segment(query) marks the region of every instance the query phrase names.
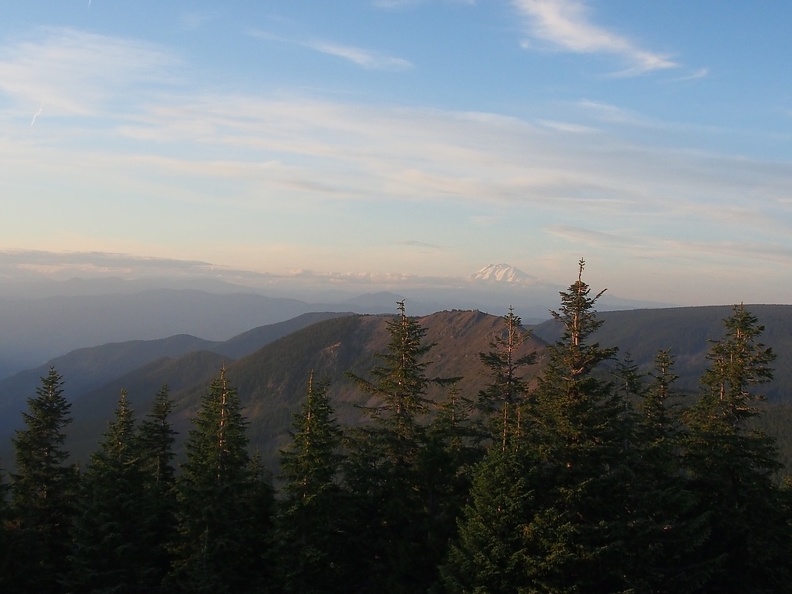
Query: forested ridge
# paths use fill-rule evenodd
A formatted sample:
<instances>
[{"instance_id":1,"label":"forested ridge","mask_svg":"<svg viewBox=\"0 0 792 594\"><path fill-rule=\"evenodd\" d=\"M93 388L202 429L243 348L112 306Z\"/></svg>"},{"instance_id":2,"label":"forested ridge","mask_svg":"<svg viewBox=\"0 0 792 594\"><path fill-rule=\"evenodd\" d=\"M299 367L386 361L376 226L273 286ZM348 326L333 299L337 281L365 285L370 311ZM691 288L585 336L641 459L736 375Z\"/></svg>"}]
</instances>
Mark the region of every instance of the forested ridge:
<instances>
[{"instance_id":1,"label":"forested ridge","mask_svg":"<svg viewBox=\"0 0 792 594\"><path fill-rule=\"evenodd\" d=\"M724 337L705 346L706 367L694 392L678 389L673 350L655 352L649 373L616 345L600 344L602 320L595 310L598 297L584 281L582 260L577 278L564 293L553 316L561 334L539 354L513 310L504 315L487 351L476 355L487 371L483 387L471 393L460 378L444 376L442 364L428 371L434 347L420 321L408 316L403 301L370 368L349 370L347 378L364 397L363 423L341 423L321 372L306 374L301 409L294 415L289 440L277 454L280 469L272 477L262 459L272 453L251 451L248 422L234 379L223 366L203 394L184 438L184 461L175 462L174 404L168 385L161 387L146 415L138 419L123 388L101 443L84 465L70 462L65 438L72 416L62 377L54 367L41 380L14 438L14 471L2 474L0 505L0 589L4 592L351 592L356 593L789 592L792 545L792 492L774 440L756 428L765 410L763 389L773 378L775 353L761 341L764 328L748 308L736 305L723 320Z\"/></svg>"}]
</instances>

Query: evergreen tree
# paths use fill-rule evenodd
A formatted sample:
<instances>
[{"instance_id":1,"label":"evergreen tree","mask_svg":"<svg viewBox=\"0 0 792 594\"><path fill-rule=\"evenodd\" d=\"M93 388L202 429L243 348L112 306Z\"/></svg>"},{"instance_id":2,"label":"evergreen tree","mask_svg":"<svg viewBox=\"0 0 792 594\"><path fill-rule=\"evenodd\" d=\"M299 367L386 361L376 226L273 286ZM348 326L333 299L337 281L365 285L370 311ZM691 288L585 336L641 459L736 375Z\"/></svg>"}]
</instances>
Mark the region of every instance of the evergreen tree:
<instances>
[{"instance_id":1,"label":"evergreen tree","mask_svg":"<svg viewBox=\"0 0 792 594\"><path fill-rule=\"evenodd\" d=\"M18 525L18 536L15 561L7 580L20 591L46 593L60 591L59 580L65 575L78 476L74 467L65 464L70 454L64 449L65 428L70 422L70 404L63 395L63 379L54 368L50 368L48 375L43 377L34 397L28 399L28 411L23 413L25 428L17 431L13 443L16 455L16 473L12 474L12 512Z\"/></svg>"},{"instance_id":2,"label":"evergreen tree","mask_svg":"<svg viewBox=\"0 0 792 594\"><path fill-rule=\"evenodd\" d=\"M169 387L165 385L156 393L150 414L141 422L139 430L139 443L141 451L141 457L145 472L152 483L168 489L174 484L175 470L172 463L174 457L173 446L176 433L172 428L169 418L172 411L172 402L170 398Z\"/></svg>"},{"instance_id":3,"label":"evergreen tree","mask_svg":"<svg viewBox=\"0 0 792 594\"><path fill-rule=\"evenodd\" d=\"M264 552L249 544L259 539L258 510L253 509L257 484L251 474L251 460L247 451L248 439L245 434L247 423L242 414L237 392L230 384L223 368L203 398L185 447L187 458L177 482L178 494L177 528L178 534L173 547L173 569L168 582L172 588L191 593L206 592L218 593L259 591L264 585L265 570L262 566Z\"/></svg>"},{"instance_id":4,"label":"evergreen tree","mask_svg":"<svg viewBox=\"0 0 792 594\"><path fill-rule=\"evenodd\" d=\"M176 433L172 428L169 418L172 410L172 404L168 386L164 385L155 396L150 413L140 424L137 434L141 470L143 474L143 492L141 496L144 500L145 516L142 520L148 525L144 533L148 542L148 557L147 566L150 572L149 591L156 592L170 569L170 557L167 547L175 539L176 523L175 517L176 507L175 470L172 463L174 456L173 447Z\"/></svg>"},{"instance_id":5,"label":"evergreen tree","mask_svg":"<svg viewBox=\"0 0 792 594\"><path fill-rule=\"evenodd\" d=\"M152 538L146 531L151 529L144 491L144 476L135 431L133 412L128 403L126 391L122 390L113 419L98 449L91 457L83 477L80 501L73 537L72 563L69 584L71 591L85 592L144 593L159 585L157 574L152 580L151 553Z\"/></svg>"},{"instance_id":6,"label":"evergreen tree","mask_svg":"<svg viewBox=\"0 0 792 594\"><path fill-rule=\"evenodd\" d=\"M339 470L342 459L340 453L342 434L327 393L327 381L314 382L312 371L308 379L307 393L300 412L294 416L290 447L281 451L280 464L284 496L278 517L279 559L288 560L280 565L284 590L295 593L344 592L345 588L339 557L344 548L340 510L344 504L338 481Z\"/></svg>"},{"instance_id":7,"label":"evergreen tree","mask_svg":"<svg viewBox=\"0 0 792 594\"><path fill-rule=\"evenodd\" d=\"M633 390L640 395L633 439L638 455L631 458L635 462L633 482L627 486L631 489L633 519L630 524L630 533L633 589L637 592L668 593L698 592L706 575L705 568L698 566L692 555L702 543L707 534L706 517L698 510L695 495L687 488L680 454L685 434L681 418L683 409L672 387L678 376L674 372L674 357L667 349L656 354L650 385Z\"/></svg>"},{"instance_id":8,"label":"evergreen tree","mask_svg":"<svg viewBox=\"0 0 792 594\"><path fill-rule=\"evenodd\" d=\"M615 356L616 348L603 348L589 338L600 326L594 307L603 291L592 297L589 286L581 279L585 263L580 260L578 279L561 296L561 307L551 315L563 326L562 339L547 348L547 364L540 376L532 413L532 432L528 444L537 463L531 484L536 496L536 506L524 529L527 571L532 589L543 592L619 592L630 588L627 561L630 552L627 544L629 516L628 485L631 481L629 408L621 391L602 375L601 366Z\"/></svg>"},{"instance_id":9,"label":"evergreen tree","mask_svg":"<svg viewBox=\"0 0 792 594\"><path fill-rule=\"evenodd\" d=\"M520 373L520 368L536 363L536 352L518 357L518 350L528 338L529 334L523 330L521 319L511 309L503 318L505 326L502 334L496 336L490 343L491 351L479 354L481 361L490 370L491 382L479 395L478 408L490 420L489 433L492 439L500 442L501 449L505 450L507 441L511 435L520 436L524 429L522 415L528 391L527 383Z\"/></svg>"},{"instance_id":10,"label":"evergreen tree","mask_svg":"<svg viewBox=\"0 0 792 594\"><path fill-rule=\"evenodd\" d=\"M703 514L707 514L708 536L696 553L695 560L712 574L701 591L710 592L781 592L789 589L790 530L784 514L783 497L775 481L775 475L780 468L774 441L753 427L751 421L761 412L758 405L764 397L755 389L773 378L771 364L776 355L758 339L765 328L741 305L735 307L731 316L725 320L726 336L712 344L708 354L709 367L702 376L702 396L688 415L689 434L686 445L686 465L690 474L690 487L697 495Z\"/></svg>"},{"instance_id":11,"label":"evergreen tree","mask_svg":"<svg viewBox=\"0 0 792 594\"><path fill-rule=\"evenodd\" d=\"M434 417L426 428L426 444L420 451L416 470L418 488L424 505L423 512L426 518L426 556L438 564L446 559L450 542L457 536L457 520L468 500L473 478L473 468L482 458L484 450L480 443L482 434L479 426L472 421L471 417L475 404L461 394L455 383L450 388L446 397L437 405Z\"/></svg>"},{"instance_id":12,"label":"evergreen tree","mask_svg":"<svg viewBox=\"0 0 792 594\"><path fill-rule=\"evenodd\" d=\"M351 585L350 591L367 592L410 592L423 591L435 580L439 561L428 554L432 520L427 515L427 503L421 490L420 457L426 445L426 428L424 422L429 411L427 388L438 381L427 377L425 371L427 364L423 359L432 346L423 342L425 331L419 322L406 316L404 302L399 302L399 315L387 324L390 340L386 352L375 355L382 362L371 371L372 380L349 374L359 389L371 395L377 404L367 409L371 420L369 424L350 433L349 452L345 465L345 479L352 498L353 511L350 532L355 537L352 545L359 560L355 576L360 581Z\"/></svg>"},{"instance_id":13,"label":"evergreen tree","mask_svg":"<svg viewBox=\"0 0 792 594\"><path fill-rule=\"evenodd\" d=\"M526 413L529 394L528 384L519 372L523 366L535 363L536 353L519 356L519 350L529 335L522 327L520 318L511 309L503 318L505 329L490 342L490 352L480 354L481 361L490 371L491 383L479 393L476 408L484 417L486 430L478 436L488 438L490 445L483 461L471 467L462 464L457 467L472 472L472 485L468 504L459 498L455 515L459 520L458 536L449 531L448 537L454 541L441 572L443 585L450 592L516 592L525 582L525 563L522 540L522 532L532 499L528 482L532 468L523 444L528 437ZM453 528L454 516L450 516L449 523Z\"/></svg>"},{"instance_id":14,"label":"evergreen tree","mask_svg":"<svg viewBox=\"0 0 792 594\"><path fill-rule=\"evenodd\" d=\"M529 588L529 579L525 533L529 520L536 508L536 487L532 483L535 464L521 440L511 435L504 448L500 442L489 448L483 460L474 467L469 501L460 517L458 534L450 548L446 562L441 569L442 583L446 591L453 594L472 593L505 594L536 591Z\"/></svg>"}]
</instances>

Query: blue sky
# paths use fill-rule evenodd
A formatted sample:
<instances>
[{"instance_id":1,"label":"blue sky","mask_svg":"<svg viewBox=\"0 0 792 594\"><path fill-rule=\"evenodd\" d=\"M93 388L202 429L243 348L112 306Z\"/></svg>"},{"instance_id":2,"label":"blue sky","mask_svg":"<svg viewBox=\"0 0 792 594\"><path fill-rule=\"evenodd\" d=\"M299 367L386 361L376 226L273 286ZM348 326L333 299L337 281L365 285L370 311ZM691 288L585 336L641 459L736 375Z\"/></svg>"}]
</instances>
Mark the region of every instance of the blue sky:
<instances>
[{"instance_id":1,"label":"blue sky","mask_svg":"<svg viewBox=\"0 0 792 594\"><path fill-rule=\"evenodd\" d=\"M95 274L109 259L90 264L89 254L123 254L127 265L107 269L107 273L144 274L146 259L208 263L217 275L235 271L351 279L377 286L465 277L486 265L505 261L546 282L568 284L575 278L578 258L586 258L589 282L622 297L685 304L752 302L792 303L792 80L790 76L792 2L590 0L391 0L167 1L52 0L10 3L0 18L0 251L12 254L20 270L47 272L63 265L65 253ZM52 252L52 266L42 265L42 252Z\"/></svg>"}]
</instances>

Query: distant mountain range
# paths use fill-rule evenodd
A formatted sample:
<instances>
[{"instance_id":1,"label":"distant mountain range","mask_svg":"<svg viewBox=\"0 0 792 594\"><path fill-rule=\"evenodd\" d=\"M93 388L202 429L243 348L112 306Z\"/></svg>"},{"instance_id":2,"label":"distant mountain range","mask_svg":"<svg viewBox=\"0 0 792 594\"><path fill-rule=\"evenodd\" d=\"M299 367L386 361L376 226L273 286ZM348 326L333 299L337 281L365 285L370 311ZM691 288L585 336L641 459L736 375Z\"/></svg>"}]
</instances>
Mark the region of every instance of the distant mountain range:
<instances>
[{"instance_id":1,"label":"distant mountain range","mask_svg":"<svg viewBox=\"0 0 792 594\"><path fill-rule=\"evenodd\" d=\"M395 290L353 294L329 293L328 285L312 291L309 299L264 295L248 288L209 279L123 281L119 278L79 279L57 282L4 283L0 289L0 380L76 349L129 340L154 340L184 334L210 341L223 341L251 328L285 321L301 314L319 311L353 312L363 314L395 312L396 301L405 300L410 315L426 315L446 308L475 309L502 316L511 306L526 322L535 323L548 319L548 310L557 305L560 287L545 283L507 264L494 264L483 268L468 278L421 283ZM606 295L600 306L617 309L651 305L646 303L619 300Z\"/></svg>"},{"instance_id":2,"label":"distant mountain range","mask_svg":"<svg viewBox=\"0 0 792 594\"><path fill-rule=\"evenodd\" d=\"M80 458L92 451L112 414L120 390L125 388L139 417L144 415L157 389L168 383L176 402L175 424L184 437L200 397L220 368L225 367L233 384L238 388L250 421L250 437L270 463L287 438L290 420L304 395L306 378L311 371L332 381L330 392L342 422L352 425L361 420L358 406L375 404L353 387L344 375L348 370L364 376L375 363L374 353L385 351L388 339L386 328L390 315L366 315L327 312L302 315L285 322L258 327L222 342L181 335L154 341L131 341L78 350L50 361L65 377L66 396L73 402L69 447ZM710 342L724 335L721 320L729 315L730 307L697 307L600 312L604 325L593 338L606 346L617 346L646 371L658 349L670 348L677 359L678 389L695 391ZM430 376L462 378L457 387L472 399L488 380L479 356L503 326L502 317L471 310L451 310L419 317L427 331L426 342L435 344L429 354L427 372ZM773 409L771 420L777 422L776 430L792 443L792 431L785 415L792 398L792 306L751 305L746 307L767 327L762 339L777 352L776 378L765 391L773 403L787 407ZM26 398L32 395L40 377L45 374L48 364L0 381L0 457L9 461L12 429L19 425ZM556 322L536 324L523 352L538 351L540 364L527 371L530 377L539 370L545 346L559 338Z\"/></svg>"}]
</instances>

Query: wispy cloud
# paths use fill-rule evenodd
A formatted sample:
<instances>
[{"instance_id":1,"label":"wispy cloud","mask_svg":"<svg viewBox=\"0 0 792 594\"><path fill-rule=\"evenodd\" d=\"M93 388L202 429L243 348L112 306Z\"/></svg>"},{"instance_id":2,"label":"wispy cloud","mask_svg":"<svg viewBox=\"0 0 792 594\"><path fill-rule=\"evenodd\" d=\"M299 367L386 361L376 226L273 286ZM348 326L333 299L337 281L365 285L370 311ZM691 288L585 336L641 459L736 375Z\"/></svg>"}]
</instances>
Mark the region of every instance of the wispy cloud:
<instances>
[{"instance_id":1,"label":"wispy cloud","mask_svg":"<svg viewBox=\"0 0 792 594\"><path fill-rule=\"evenodd\" d=\"M589 126L552 120L539 120L537 123L542 126L562 132L574 134L589 134L597 131L596 128Z\"/></svg>"},{"instance_id":2,"label":"wispy cloud","mask_svg":"<svg viewBox=\"0 0 792 594\"><path fill-rule=\"evenodd\" d=\"M615 73L616 76L631 76L653 71L679 67L678 64L666 55L644 49L626 37L608 30L592 22L587 5L581 0L513 0L513 4L517 10L525 19L527 33L531 39L541 41L558 50L584 54L603 53L620 56L627 61L628 67ZM532 43L528 41L524 45L531 48Z\"/></svg>"},{"instance_id":3,"label":"wispy cloud","mask_svg":"<svg viewBox=\"0 0 792 594\"><path fill-rule=\"evenodd\" d=\"M402 58L387 55L375 50L319 39L302 39L298 37L288 37L268 31L258 30L251 30L247 34L262 40L289 44L299 46L324 54L344 59L366 69L375 70L401 71L411 69L414 65L409 61Z\"/></svg>"},{"instance_id":4,"label":"wispy cloud","mask_svg":"<svg viewBox=\"0 0 792 594\"><path fill-rule=\"evenodd\" d=\"M37 31L36 35L5 47L0 54L0 95L5 95L18 108L31 113L44 102L48 115L94 115L108 99L121 97L142 83L165 83L168 79L162 72L178 62L174 56L153 45L138 41L115 38L66 28L45 28Z\"/></svg>"},{"instance_id":5,"label":"wispy cloud","mask_svg":"<svg viewBox=\"0 0 792 594\"><path fill-rule=\"evenodd\" d=\"M706 78L709 74L709 68L701 68L687 75L676 78L675 81L685 81L696 80Z\"/></svg>"},{"instance_id":6,"label":"wispy cloud","mask_svg":"<svg viewBox=\"0 0 792 594\"><path fill-rule=\"evenodd\" d=\"M629 236L623 233L606 232L589 229L563 224L548 225L544 230L552 235L562 238L577 244L596 247L617 247L622 248L633 243Z\"/></svg>"},{"instance_id":7,"label":"wispy cloud","mask_svg":"<svg viewBox=\"0 0 792 594\"><path fill-rule=\"evenodd\" d=\"M384 55L374 51L356 47L321 41L302 42L301 45L322 53L342 58L352 62L357 65L367 69L378 70L390 70L395 71L406 70L412 68L412 63L405 59Z\"/></svg>"}]
</instances>

